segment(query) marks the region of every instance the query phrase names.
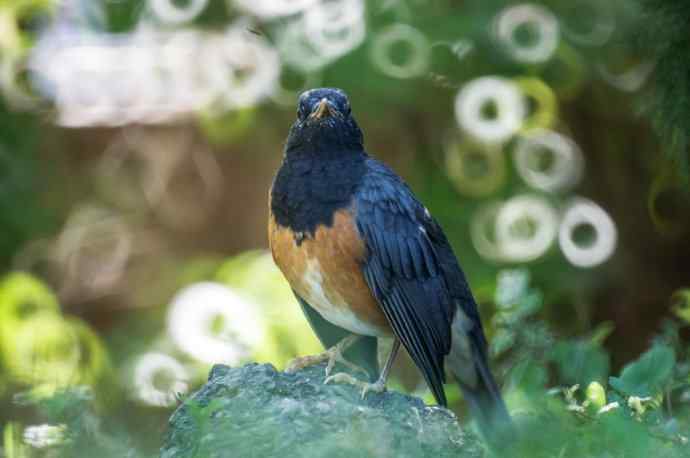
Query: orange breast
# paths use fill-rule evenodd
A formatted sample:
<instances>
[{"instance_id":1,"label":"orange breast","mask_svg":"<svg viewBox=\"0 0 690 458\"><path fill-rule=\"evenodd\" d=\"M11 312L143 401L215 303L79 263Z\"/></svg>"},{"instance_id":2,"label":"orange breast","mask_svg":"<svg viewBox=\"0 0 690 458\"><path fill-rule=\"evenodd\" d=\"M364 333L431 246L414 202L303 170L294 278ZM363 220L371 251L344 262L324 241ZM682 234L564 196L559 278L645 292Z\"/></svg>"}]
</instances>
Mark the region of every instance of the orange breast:
<instances>
[{"instance_id":1,"label":"orange breast","mask_svg":"<svg viewBox=\"0 0 690 458\"><path fill-rule=\"evenodd\" d=\"M335 213L332 227L318 226L313 238L305 236L299 245L296 241L294 234L290 229L277 224L271 215L269 222L269 239L274 260L294 290L327 320L356 334L379 336L389 336L392 332L386 318L372 294L363 276L360 265L365 255L365 246L358 233L349 210L340 210Z\"/></svg>"}]
</instances>

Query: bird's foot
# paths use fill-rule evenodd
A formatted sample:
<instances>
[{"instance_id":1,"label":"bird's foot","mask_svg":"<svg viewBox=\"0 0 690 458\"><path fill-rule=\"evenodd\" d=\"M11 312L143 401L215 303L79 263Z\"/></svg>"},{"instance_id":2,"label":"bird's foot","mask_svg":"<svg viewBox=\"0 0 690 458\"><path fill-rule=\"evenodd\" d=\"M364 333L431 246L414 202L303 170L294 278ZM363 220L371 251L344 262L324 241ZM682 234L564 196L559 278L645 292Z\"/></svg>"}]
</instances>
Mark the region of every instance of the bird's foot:
<instances>
[{"instance_id":1,"label":"bird's foot","mask_svg":"<svg viewBox=\"0 0 690 458\"><path fill-rule=\"evenodd\" d=\"M309 355L292 359L285 370L288 373L293 373L304 368L322 363L327 361L326 374L327 378L332 371L337 362L354 371L359 371L367 375L369 374L365 369L350 362L343 357L343 352L356 340L356 336L351 336L344 339L334 346L317 355Z\"/></svg>"},{"instance_id":2,"label":"bird's foot","mask_svg":"<svg viewBox=\"0 0 690 458\"><path fill-rule=\"evenodd\" d=\"M374 383L369 383L360 380L347 373L337 373L330 376L325 379L324 384L335 383L342 383L356 386L362 389L361 395L361 399L365 399L368 392L383 393L386 389L385 381L381 378Z\"/></svg>"}]
</instances>

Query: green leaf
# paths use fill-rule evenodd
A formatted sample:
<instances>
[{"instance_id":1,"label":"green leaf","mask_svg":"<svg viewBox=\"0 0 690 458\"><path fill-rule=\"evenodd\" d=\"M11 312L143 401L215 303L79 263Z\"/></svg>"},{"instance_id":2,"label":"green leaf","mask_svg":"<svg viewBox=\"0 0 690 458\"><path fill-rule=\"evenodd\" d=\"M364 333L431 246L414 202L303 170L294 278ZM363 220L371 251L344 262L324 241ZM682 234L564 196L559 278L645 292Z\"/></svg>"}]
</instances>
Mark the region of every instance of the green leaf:
<instances>
[{"instance_id":1,"label":"green leaf","mask_svg":"<svg viewBox=\"0 0 690 458\"><path fill-rule=\"evenodd\" d=\"M616 390L628 396L652 396L659 393L670 380L676 361L674 349L664 345L658 344L645 353L636 361L625 366L621 373L620 377L611 377L609 383Z\"/></svg>"},{"instance_id":2,"label":"green leaf","mask_svg":"<svg viewBox=\"0 0 690 458\"><path fill-rule=\"evenodd\" d=\"M605 321L595 327L590 338L590 342L594 345L601 346L606 339L613 332L615 328L615 324L611 321Z\"/></svg>"},{"instance_id":3,"label":"green leaf","mask_svg":"<svg viewBox=\"0 0 690 458\"><path fill-rule=\"evenodd\" d=\"M601 347L588 341L574 341L570 340L559 342L556 346L552 354L552 358L555 363L559 376L559 383L567 385L579 384L585 386L593 381L605 382L609 374L609 356Z\"/></svg>"},{"instance_id":4,"label":"green leaf","mask_svg":"<svg viewBox=\"0 0 690 458\"><path fill-rule=\"evenodd\" d=\"M491 341L490 349L492 357L498 357L515 344L516 338L515 333L509 330L503 329L499 329L493 337Z\"/></svg>"},{"instance_id":5,"label":"green leaf","mask_svg":"<svg viewBox=\"0 0 690 458\"><path fill-rule=\"evenodd\" d=\"M547 386L548 375L544 366L535 361L529 359L525 359L514 366L511 370L508 377L508 386L512 389L517 389L532 392L542 390Z\"/></svg>"},{"instance_id":6,"label":"green leaf","mask_svg":"<svg viewBox=\"0 0 690 458\"><path fill-rule=\"evenodd\" d=\"M520 301L521 297L527 294L530 278L530 272L526 269L505 269L499 272L497 276L497 284L494 301L501 308L507 308L512 306L516 303Z\"/></svg>"},{"instance_id":7,"label":"green leaf","mask_svg":"<svg viewBox=\"0 0 690 458\"><path fill-rule=\"evenodd\" d=\"M519 302L516 313L519 317L519 319L524 319L530 316L535 314L541 310L543 303L543 294L539 291L534 290L530 292L522 297Z\"/></svg>"},{"instance_id":8,"label":"green leaf","mask_svg":"<svg viewBox=\"0 0 690 458\"><path fill-rule=\"evenodd\" d=\"M674 293L672 298L673 308L674 313L687 324L690 324L690 289L684 289Z\"/></svg>"}]
</instances>

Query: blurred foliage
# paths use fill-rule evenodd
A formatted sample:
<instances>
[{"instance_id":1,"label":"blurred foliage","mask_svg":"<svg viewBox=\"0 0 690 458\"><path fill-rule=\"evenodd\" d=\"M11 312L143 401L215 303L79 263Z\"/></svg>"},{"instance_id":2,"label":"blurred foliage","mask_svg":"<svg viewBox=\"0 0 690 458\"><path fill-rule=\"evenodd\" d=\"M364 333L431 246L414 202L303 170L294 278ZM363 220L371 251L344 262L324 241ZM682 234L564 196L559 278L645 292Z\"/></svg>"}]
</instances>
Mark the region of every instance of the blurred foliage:
<instances>
[{"instance_id":1,"label":"blurred foliage","mask_svg":"<svg viewBox=\"0 0 690 458\"><path fill-rule=\"evenodd\" d=\"M655 60L654 84L651 96L643 105L644 110L653 118L655 128L663 138L663 142L669 155L682 173L686 184L690 167L690 140L687 107L690 101L690 64L680 57L690 53L690 4L684 1L664 0L639 0L642 12L639 22L639 33L636 37L638 46Z\"/></svg>"},{"instance_id":2,"label":"blurred foliage","mask_svg":"<svg viewBox=\"0 0 690 458\"><path fill-rule=\"evenodd\" d=\"M10 265L11 258L18 248L30 240L42 235L51 228L50 212L40 205L37 191L40 187L41 170L35 151L40 130L32 116L10 112L0 99L0 117L2 124L0 131L0 225L2 232L0 239L0 267L7 269Z\"/></svg>"},{"instance_id":3,"label":"blurred foliage","mask_svg":"<svg viewBox=\"0 0 690 458\"><path fill-rule=\"evenodd\" d=\"M686 433L690 416L689 396L690 390L690 362L686 345L677 349L679 325L668 323L663 333L649 350L638 359L625 366L618 377L611 377L608 382L593 381L586 385L562 385L558 388L548 388L553 382L559 387L560 377L548 379L547 368L538 359L518 362L509 369L507 398L519 432L518 438L509 451L498 456L571 457L619 456L624 457L682 457L688 454L688 439ZM15 402L24 406L35 406L39 418L46 423L36 432L37 438L27 432L28 428L15 422L6 424L4 431L4 448L9 457L46 456L34 453L27 443L52 452L52 456L151 456L134 450L126 431L108 430L91 406L93 394L86 388L70 388L53 392L49 395L23 394L15 397ZM548 340L534 343L547 353ZM208 421L208 416L200 411L198 422ZM565 362L556 355L554 362L556 366ZM493 452L487 450L487 456L493 456ZM213 411L213 405L205 407Z\"/></svg>"},{"instance_id":4,"label":"blurred foliage","mask_svg":"<svg viewBox=\"0 0 690 458\"><path fill-rule=\"evenodd\" d=\"M689 323L668 322L649 350L623 368L618 377L609 377L608 354L600 345L612 329L605 323L587 340L561 340L553 347L553 338L547 330L540 335L531 332L534 318L522 313L513 323L514 329L526 329L533 336L531 357L506 358L501 364L507 371L508 388L507 401L513 410L520 432L520 439L508 456L545 456L579 457L618 456L634 457L657 456L680 457L688 454L688 422L690 415L687 396L689 386L687 345L682 343L678 332ZM527 289L521 296L512 298L522 302L531 293ZM523 345L517 344L514 354L524 355Z\"/></svg>"},{"instance_id":5,"label":"blurred foliage","mask_svg":"<svg viewBox=\"0 0 690 458\"><path fill-rule=\"evenodd\" d=\"M312 332L300 308L296 306L292 291L268 253L263 252L248 252L231 259L221 265L215 276L216 280L231 287L245 295L260 307L268 328L265 339L253 353L253 360L260 362L270 362L280 368L292 357L299 355L318 353L321 347L319 341Z\"/></svg>"},{"instance_id":6,"label":"blurred foliage","mask_svg":"<svg viewBox=\"0 0 690 458\"><path fill-rule=\"evenodd\" d=\"M443 226L477 296L500 383L521 432L514 456L601 457L687 456L690 433L689 278L690 190L688 186L690 3L684 0L540 1L477 0L428 2L413 0L365 2L358 23L367 25L362 41L316 65L295 58L309 56L309 43L288 41L287 30L300 31L302 13L272 16L257 13L269 1L188 2L0 0L0 401L1 454L6 458L42 456L154 457L167 420L178 399L204 382L212 362L268 361L280 368L292 357L321 349L284 281L265 250L266 193L294 113L295 96L302 88L325 85L345 88L370 150L398 170ZM228 40L229 26L241 37L221 62L231 66L245 44L258 42L264 54L232 74L233 84L251 83L252 71L279 55L274 87L242 106L223 106L227 95L166 118L136 103L161 87L151 86L144 70L152 68L161 85L180 76L185 84L161 104L166 109L206 84L232 92L219 67L207 67L204 52L185 49L186 40L215 44ZM505 96L489 104L481 114L491 121L518 108L505 101L520 93L526 100L525 120L501 142L487 144L457 111L462 90L486 80ZM561 237L563 217L583 195L593 205L576 207L576 216L599 208L614 226L613 251L594 266L572 262L560 237L586 251L595 236L578 227ZM67 88L56 88L31 55L45 43L99 51L73 60ZM432 398L405 354L396 364L390 387ZM176 43L133 63L107 51L139 46L158 32ZM501 18L539 17L542 25L522 24L504 39L497 38ZM195 16L163 16L153 5L205 5ZM548 57L526 53L547 36L554 19L559 28ZM524 251L548 219L548 243L526 256ZM460 391L448 384L452 407L466 423ZM494 251L501 237L522 243L507 254ZM67 114L88 116L84 123L70 126ZM395 36L406 38L381 52L380 45ZM336 14L318 23L330 25L343 19ZM178 61L177 75L160 69ZM79 96L73 101L57 89L70 89ZM542 152L560 147L563 159ZM115 69L103 79L98 66ZM65 51L48 46L49 56Z\"/></svg>"}]
</instances>

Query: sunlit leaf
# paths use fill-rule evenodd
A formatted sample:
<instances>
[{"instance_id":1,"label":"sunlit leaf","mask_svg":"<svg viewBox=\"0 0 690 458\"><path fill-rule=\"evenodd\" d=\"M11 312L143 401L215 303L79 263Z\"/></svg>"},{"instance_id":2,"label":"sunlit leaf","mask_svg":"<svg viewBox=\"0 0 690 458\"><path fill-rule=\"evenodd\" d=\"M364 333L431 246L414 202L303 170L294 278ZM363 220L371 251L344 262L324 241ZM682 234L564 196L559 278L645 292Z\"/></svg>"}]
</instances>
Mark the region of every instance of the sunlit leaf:
<instances>
[{"instance_id":1,"label":"sunlit leaf","mask_svg":"<svg viewBox=\"0 0 690 458\"><path fill-rule=\"evenodd\" d=\"M672 298L673 307L673 311L675 315L690 325L690 289L684 289L675 293Z\"/></svg>"}]
</instances>

